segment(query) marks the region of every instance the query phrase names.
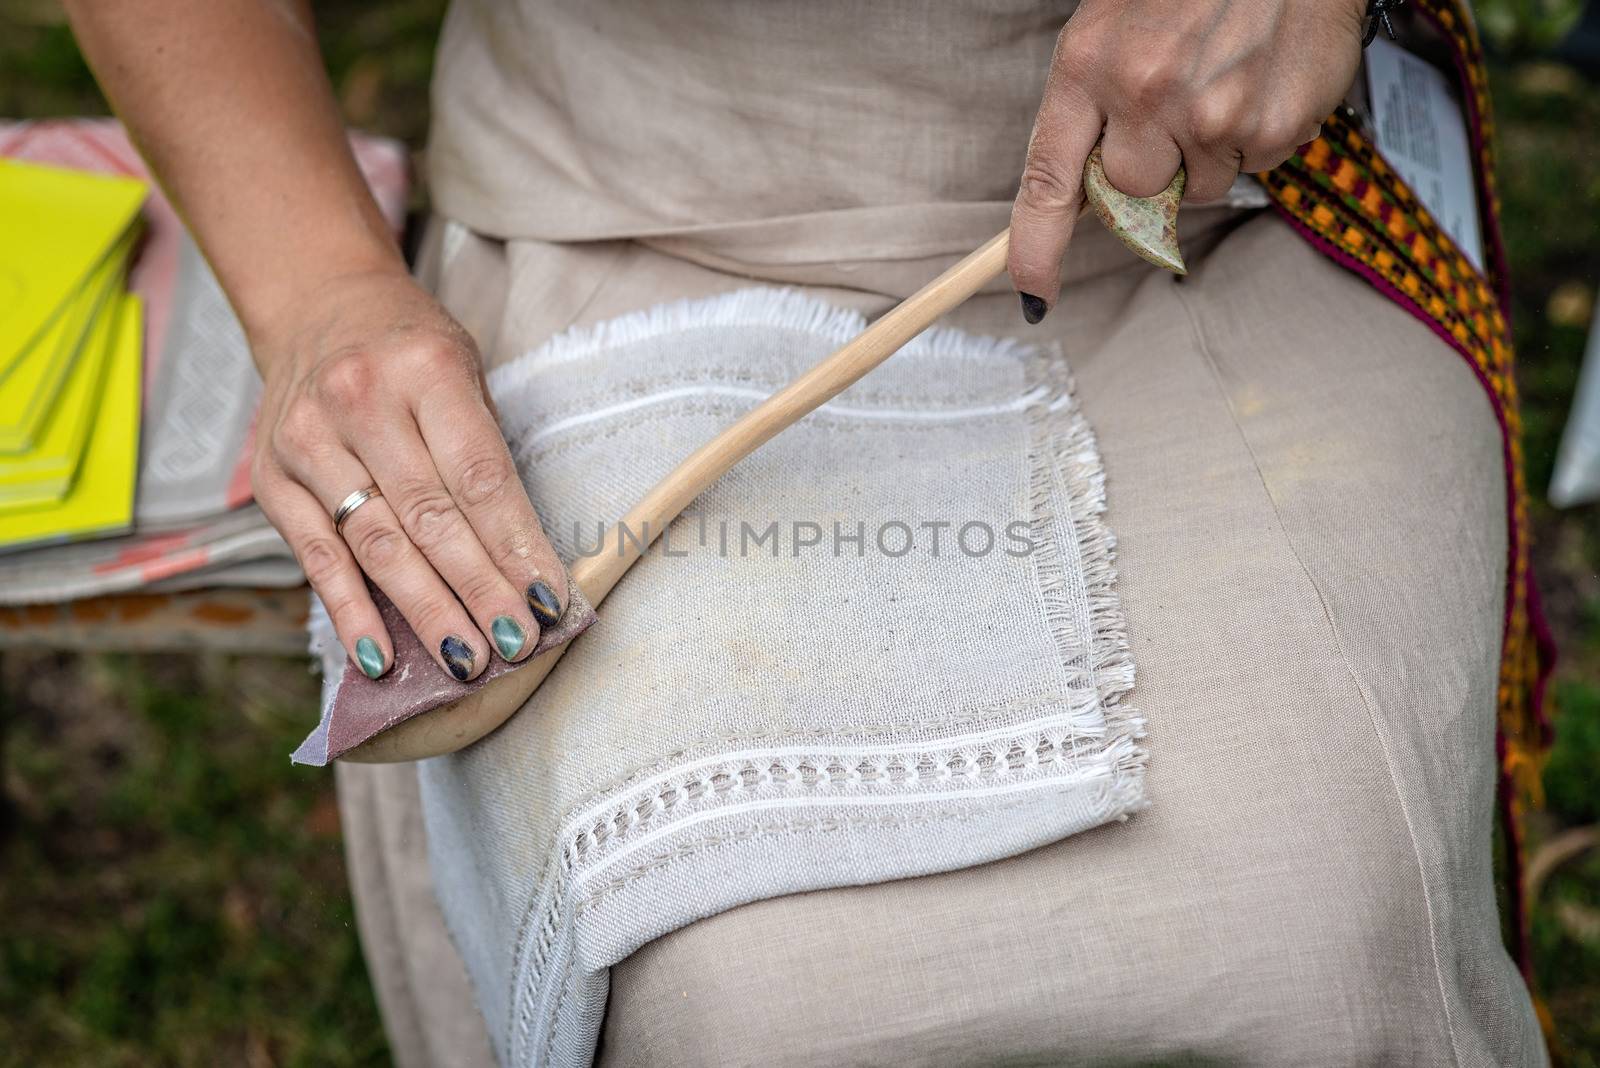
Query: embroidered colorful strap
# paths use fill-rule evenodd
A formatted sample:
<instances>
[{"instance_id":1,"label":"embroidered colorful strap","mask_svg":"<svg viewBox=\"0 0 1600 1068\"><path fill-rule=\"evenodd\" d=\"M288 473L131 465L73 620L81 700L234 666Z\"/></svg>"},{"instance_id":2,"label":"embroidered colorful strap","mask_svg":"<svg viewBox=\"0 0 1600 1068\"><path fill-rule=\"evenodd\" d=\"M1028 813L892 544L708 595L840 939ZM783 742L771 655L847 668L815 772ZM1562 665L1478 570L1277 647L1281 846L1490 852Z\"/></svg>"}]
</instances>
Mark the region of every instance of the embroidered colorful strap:
<instances>
[{"instance_id":1,"label":"embroidered colorful strap","mask_svg":"<svg viewBox=\"0 0 1600 1068\"><path fill-rule=\"evenodd\" d=\"M1500 798L1511 868L1508 878L1516 958L1528 973L1527 918L1521 895L1522 820L1528 806L1541 803L1540 771L1551 733L1544 712L1546 686L1555 652L1541 613L1529 561L1529 525L1513 352L1507 312L1509 303L1504 251L1499 228L1487 79L1475 27L1460 0L1416 0L1410 7L1439 31L1455 57L1476 163L1476 178L1487 263L1481 272L1466 258L1357 127L1348 109L1326 119L1320 136L1277 169L1260 175L1276 208L1317 248L1363 277L1434 330L1468 362L1487 391L1503 433L1509 531L1504 635L1499 677Z\"/></svg>"}]
</instances>

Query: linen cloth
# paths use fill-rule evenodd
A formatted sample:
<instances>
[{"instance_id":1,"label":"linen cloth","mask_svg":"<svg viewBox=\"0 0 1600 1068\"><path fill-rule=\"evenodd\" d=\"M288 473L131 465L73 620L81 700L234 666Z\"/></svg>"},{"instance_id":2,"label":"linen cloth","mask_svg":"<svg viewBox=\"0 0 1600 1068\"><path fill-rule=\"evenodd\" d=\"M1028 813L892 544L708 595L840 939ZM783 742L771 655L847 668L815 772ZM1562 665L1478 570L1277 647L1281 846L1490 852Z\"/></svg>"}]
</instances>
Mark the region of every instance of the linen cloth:
<instances>
[{"instance_id":1,"label":"linen cloth","mask_svg":"<svg viewBox=\"0 0 1600 1068\"><path fill-rule=\"evenodd\" d=\"M921 335L874 373L741 463L610 594L601 625L574 645L517 716L480 745L421 764L438 892L504 1062L587 1064L605 1003L607 968L651 939L732 905L798 891L918 875L996 859L1126 815L1141 804L1140 720L1120 702L1133 681L1111 564L1100 463L1059 353L941 328ZM562 557L618 550L619 531L601 529L719 429L864 329L862 316L786 290L763 288L665 305L561 336L490 374L488 383L515 460ZM316 626L332 680L345 655L324 616Z\"/></svg>"},{"instance_id":2,"label":"linen cloth","mask_svg":"<svg viewBox=\"0 0 1600 1068\"><path fill-rule=\"evenodd\" d=\"M1137 705L1149 723L1148 808L1130 819L992 864L901 881L789 895L731 909L655 939L612 969L600 1064L791 1063L1105 1063L1190 1057L1245 1064L1541 1064L1545 1054L1528 997L1499 940L1491 872L1494 694L1505 549L1497 426L1472 373L1423 326L1309 248L1273 217L1186 210L1181 227L1193 274L1181 285L1145 267L1094 226L1081 229L1068 256L1063 301L1027 338L1064 349L1107 467L1109 527L1118 534L1118 591L1139 669ZM424 841L466 832L424 808L413 767L340 767L341 804L365 950L401 1065L492 1065L488 1033L434 900ZM627 241L575 246L490 241L445 227L426 245L427 276L497 364L559 331L665 301L743 289L756 269L732 276ZM908 291L893 282L864 292L861 265L842 262L813 294L876 315ZM960 308L952 323L975 333L1019 333L1014 295L998 286ZM515 839L484 845L490 867L438 873L469 881L522 861ZM483 777L486 808L528 769ZM1305 325L1339 322L1338 336Z\"/></svg>"}]
</instances>

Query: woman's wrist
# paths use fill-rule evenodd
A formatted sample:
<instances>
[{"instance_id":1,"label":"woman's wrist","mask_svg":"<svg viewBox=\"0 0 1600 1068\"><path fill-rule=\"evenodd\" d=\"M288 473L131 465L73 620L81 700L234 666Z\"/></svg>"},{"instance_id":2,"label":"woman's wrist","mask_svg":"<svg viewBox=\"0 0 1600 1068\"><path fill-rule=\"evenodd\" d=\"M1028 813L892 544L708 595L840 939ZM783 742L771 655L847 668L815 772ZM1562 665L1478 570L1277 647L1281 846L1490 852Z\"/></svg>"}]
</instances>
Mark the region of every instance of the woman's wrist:
<instances>
[{"instance_id":1,"label":"woman's wrist","mask_svg":"<svg viewBox=\"0 0 1600 1068\"><path fill-rule=\"evenodd\" d=\"M352 242L346 247L328 251L308 251L297 259L305 262L286 264L271 273L237 281L230 293L263 377L279 355L292 349L294 335L314 326L315 320L338 308L341 292L387 281L408 286L415 284L399 249L392 243Z\"/></svg>"}]
</instances>

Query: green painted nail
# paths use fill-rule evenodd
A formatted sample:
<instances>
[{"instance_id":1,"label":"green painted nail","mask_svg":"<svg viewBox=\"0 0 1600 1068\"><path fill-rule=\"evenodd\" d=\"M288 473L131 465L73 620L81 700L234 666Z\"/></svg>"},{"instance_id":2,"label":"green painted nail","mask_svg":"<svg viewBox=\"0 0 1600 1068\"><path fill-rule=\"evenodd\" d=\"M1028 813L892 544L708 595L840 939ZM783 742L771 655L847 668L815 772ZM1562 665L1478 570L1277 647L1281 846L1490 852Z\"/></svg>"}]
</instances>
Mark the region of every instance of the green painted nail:
<instances>
[{"instance_id":1,"label":"green painted nail","mask_svg":"<svg viewBox=\"0 0 1600 1068\"><path fill-rule=\"evenodd\" d=\"M364 636L358 639L356 646L356 659L361 669L369 678L376 679L384 673L385 669L384 655L380 646L373 638Z\"/></svg>"},{"instance_id":2,"label":"green painted nail","mask_svg":"<svg viewBox=\"0 0 1600 1068\"><path fill-rule=\"evenodd\" d=\"M522 651L526 638L524 628L512 617L504 615L495 618L491 627L492 636L501 655L509 661Z\"/></svg>"}]
</instances>

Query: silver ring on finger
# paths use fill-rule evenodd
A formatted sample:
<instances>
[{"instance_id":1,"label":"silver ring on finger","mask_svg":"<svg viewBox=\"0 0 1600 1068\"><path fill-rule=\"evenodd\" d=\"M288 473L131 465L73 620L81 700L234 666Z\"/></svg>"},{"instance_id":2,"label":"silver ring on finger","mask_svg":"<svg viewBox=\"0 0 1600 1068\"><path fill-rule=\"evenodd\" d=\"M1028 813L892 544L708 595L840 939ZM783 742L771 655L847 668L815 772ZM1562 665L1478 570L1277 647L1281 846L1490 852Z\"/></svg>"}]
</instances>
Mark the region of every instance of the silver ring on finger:
<instances>
[{"instance_id":1,"label":"silver ring on finger","mask_svg":"<svg viewBox=\"0 0 1600 1068\"><path fill-rule=\"evenodd\" d=\"M381 490L374 484L363 489L357 490L348 495L339 505L332 515L336 531L342 537L342 527L352 514L363 505L369 501L383 496Z\"/></svg>"}]
</instances>

